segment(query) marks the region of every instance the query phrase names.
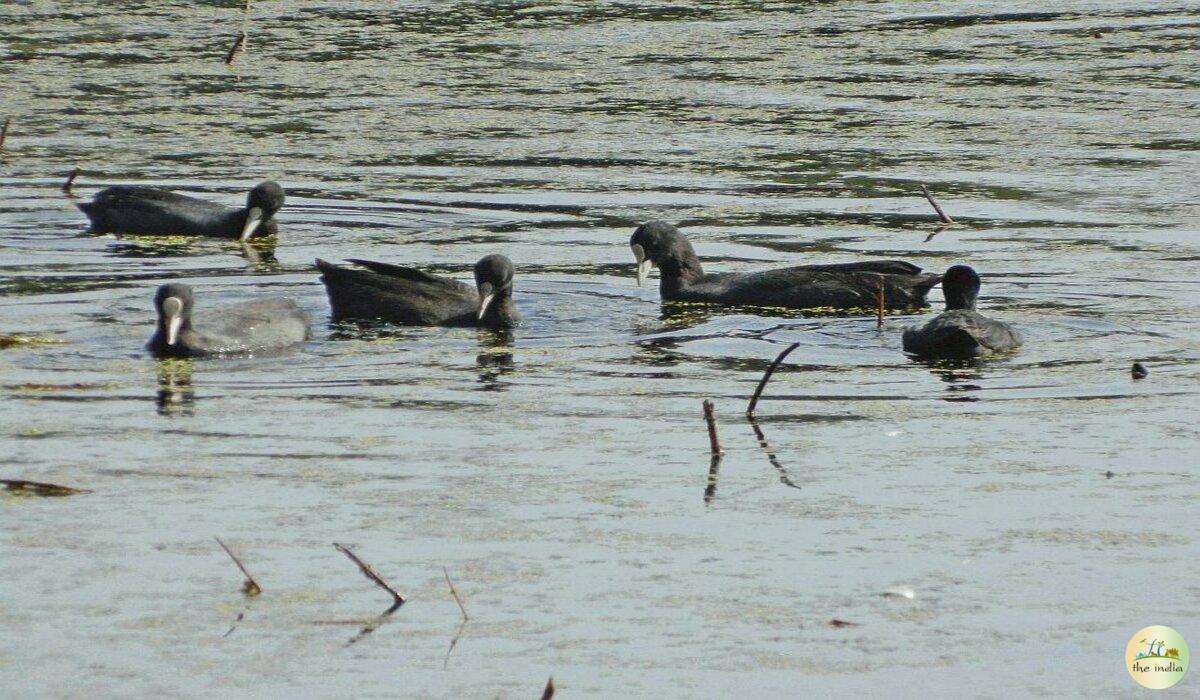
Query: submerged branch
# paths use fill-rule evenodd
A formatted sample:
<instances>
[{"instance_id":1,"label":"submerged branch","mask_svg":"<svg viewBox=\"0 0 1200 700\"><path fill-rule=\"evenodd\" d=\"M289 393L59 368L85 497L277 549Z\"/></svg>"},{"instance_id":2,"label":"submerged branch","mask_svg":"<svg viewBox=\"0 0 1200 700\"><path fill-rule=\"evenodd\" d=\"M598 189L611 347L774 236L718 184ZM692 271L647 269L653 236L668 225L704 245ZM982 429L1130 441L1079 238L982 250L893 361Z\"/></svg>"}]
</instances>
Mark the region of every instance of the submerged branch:
<instances>
[{"instance_id":1,"label":"submerged branch","mask_svg":"<svg viewBox=\"0 0 1200 700\"><path fill-rule=\"evenodd\" d=\"M253 577L248 571L243 563L220 538L214 536L215 540L233 561L239 569L246 579L242 589L243 593L248 596L256 596L262 593L262 589Z\"/></svg>"},{"instance_id":2,"label":"submerged branch","mask_svg":"<svg viewBox=\"0 0 1200 700\"><path fill-rule=\"evenodd\" d=\"M953 224L955 222L942 208L929 191L926 185L922 184L921 187L923 194L935 211L941 223L946 224Z\"/></svg>"}]
</instances>

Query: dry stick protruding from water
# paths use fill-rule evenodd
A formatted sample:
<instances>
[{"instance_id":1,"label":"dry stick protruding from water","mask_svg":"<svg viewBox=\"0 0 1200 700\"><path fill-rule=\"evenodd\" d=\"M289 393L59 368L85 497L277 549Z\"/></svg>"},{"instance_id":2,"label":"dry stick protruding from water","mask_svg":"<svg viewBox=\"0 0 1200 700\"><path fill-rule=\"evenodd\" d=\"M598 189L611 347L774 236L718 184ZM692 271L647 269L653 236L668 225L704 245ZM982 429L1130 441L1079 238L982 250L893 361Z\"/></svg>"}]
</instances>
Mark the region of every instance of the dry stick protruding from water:
<instances>
[{"instance_id":1,"label":"dry stick protruding from water","mask_svg":"<svg viewBox=\"0 0 1200 700\"><path fill-rule=\"evenodd\" d=\"M765 372L763 377L760 381L750 401L746 412L748 416L753 416L758 400L770 378L782 361L801 344L797 342L791 345L778 355Z\"/></svg>"},{"instance_id":2,"label":"dry stick protruding from water","mask_svg":"<svg viewBox=\"0 0 1200 700\"><path fill-rule=\"evenodd\" d=\"M243 593L248 596L256 596L262 593L262 589L246 568L242 562L219 537L213 537L216 541L232 560L239 569L246 579L242 589Z\"/></svg>"},{"instance_id":3,"label":"dry stick protruding from water","mask_svg":"<svg viewBox=\"0 0 1200 700\"><path fill-rule=\"evenodd\" d=\"M955 222L942 208L929 191L926 185L922 184L921 187L923 194L934 209L938 216L940 221L945 224L953 224Z\"/></svg>"},{"instance_id":4,"label":"dry stick protruding from water","mask_svg":"<svg viewBox=\"0 0 1200 700\"><path fill-rule=\"evenodd\" d=\"M69 175L66 181L62 187L62 191L69 196L71 195L74 182L80 173L80 170L77 166Z\"/></svg>"},{"instance_id":5,"label":"dry stick protruding from water","mask_svg":"<svg viewBox=\"0 0 1200 700\"><path fill-rule=\"evenodd\" d=\"M882 275L879 276L877 291L877 329L882 329L885 310L885 295L884 280Z\"/></svg>"},{"instance_id":6,"label":"dry stick protruding from water","mask_svg":"<svg viewBox=\"0 0 1200 700\"><path fill-rule=\"evenodd\" d=\"M712 401L705 399L703 403L704 414L707 425L711 454L715 455L719 455L723 454L718 438L715 414L715 407Z\"/></svg>"},{"instance_id":7,"label":"dry stick protruding from water","mask_svg":"<svg viewBox=\"0 0 1200 700\"><path fill-rule=\"evenodd\" d=\"M367 578L386 591L393 597L393 604L391 608L382 615L387 616L393 612L406 602L404 597L393 589L371 566L360 559L346 546L334 542L334 546L358 566L360 570Z\"/></svg>"},{"instance_id":8,"label":"dry stick protruding from water","mask_svg":"<svg viewBox=\"0 0 1200 700\"><path fill-rule=\"evenodd\" d=\"M447 568L443 566L444 575L451 593L454 599L458 605L464 622L470 619L465 609L465 607L459 595L448 574Z\"/></svg>"},{"instance_id":9,"label":"dry stick protruding from water","mask_svg":"<svg viewBox=\"0 0 1200 700\"><path fill-rule=\"evenodd\" d=\"M6 117L2 127L0 127L0 149L2 149L11 123L11 117Z\"/></svg>"},{"instance_id":10,"label":"dry stick protruding from water","mask_svg":"<svg viewBox=\"0 0 1200 700\"><path fill-rule=\"evenodd\" d=\"M247 33L244 31L240 31L239 35L231 47L225 59L225 65L231 65L237 52L244 51L247 39Z\"/></svg>"},{"instance_id":11,"label":"dry stick protruding from water","mask_svg":"<svg viewBox=\"0 0 1200 700\"><path fill-rule=\"evenodd\" d=\"M4 486L6 490L22 494L50 497L59 497L86 493L90 490L63 486L55 484L24 480L0 479L0 485Z\"/></svg>"},{"instance_id":12,"label":"dry stick protruding from water","mask_svg":"<svg viewBox=\"0 0 1200 700\"><path fill-rule=\"evenodd\" d=\"M555 693L555 688L553 680L553 676L550 676L547 682L540 700L551 700Z\"/></svg>"}]
</instances>

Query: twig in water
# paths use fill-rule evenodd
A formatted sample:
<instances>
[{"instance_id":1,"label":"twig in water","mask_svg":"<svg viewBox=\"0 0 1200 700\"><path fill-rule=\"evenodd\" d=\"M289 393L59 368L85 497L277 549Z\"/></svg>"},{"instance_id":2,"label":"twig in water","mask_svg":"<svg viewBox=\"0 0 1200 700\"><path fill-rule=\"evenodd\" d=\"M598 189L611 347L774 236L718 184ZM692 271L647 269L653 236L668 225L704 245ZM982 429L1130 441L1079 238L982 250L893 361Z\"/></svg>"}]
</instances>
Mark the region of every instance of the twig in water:
<instances>
[{"instance_id":1,"label":"twig in water","mask_svg":"<svg viewBox=\"0 0 1200 700\"><path fill-rule=\"evenodd\" d=\"M463 603L455 587L451 581L446 567L443 567L444 575L451 593L459 607L464 622L470 619L466 611Z\"/></svg>"},{"instance_id":2,"label":"twig in water","mask_svg":"<svg viewBox=\"0 0 1200 700\"><path fill-rule=\"evenodd\" d=\"M761 447L767 455L769 461L772 465L779 473L779 479L784 485L798 489L802 488L792 480L786 468L779 462L777 457L767 441L764 434L755 418L751 415L748 419L757 438Z\"/></svg>"},{"instance_id":3,"label":"twig in water","mask_svg":"<svg viewBox=\"0 0 1200 700\"><path fill-rule=\"evenodd\" d=\"M66 181L62 187L62 191L69 196L71 195L72 191L73 183L80 173L80 170L77 166L69 175Z\"/></svg>"},{"instance_id":4,"label":"twig in water","mask_svg":"<svg viewBox=\"0 0 1200 700\"><path fill-rule=\"evenodd\" d=\"M237 52L244 51L247 39L247 35L245 31L240 31L239 35L229 50L225 60L225 65L231 65Z\"/></svg>"},{"instance_id":5,"label":"twig in water","mask_svg":"<svg viewBox=\"0 0 1200 700\"><path fill-rule=\"evenodd\" d=\"M244 619L245 611L239 613L234 622L231 626L223 636L224 639L228 637L235 631L238 622L242 621Z\"/></svg>"},{"instance_id":6,"label":"twig in water","mask_svg":"<svg viewBox=\"0 0 1200 700\"><path fill-rule=\"evenodd\" d=\"M922 192L937 214L940 221L945 224L953 224L955 222L941 207L929 191L926 185L922 184L921 186Z\"/></svg>"},{"instance_id":7,"label":"twig in water","mask_svg":"<svg viewBox=\"0 0 1200 700\"><path fill-rule=\"evenodd\" d=\"M547 682L540 700L551 700L555 693L555 688L553 680L553 676L550 676Z\"/></svg>"},{"instance_id":8,"label":"twig in water","mask_svg":"<svg viewBox=\"0 0 1200 700\"><path fill-rule=\"evenodd\" d=\"M799 347L800 343L796 342L791 345L778 355L768 368L759 383L751 399L746 412L748 416L752 416L754 412L760 396L765 388L768 381L779 365L792 351Z\"/></svg>"},{"instance_id":9,"label":"twig in water","mask_svg":"<svg viewBox=\"0 0 1200 700\"><path fill-rule=\"evenodd\" d=\"M393 597L393 604L391 608L382 615L387 616L393 612L406 602L404 597L393 589L371 566L360 559L346 546L334 542L334 546L358 566L360 570L367 578L386 591Z\"/></svg>"},{"instance_id":10,"label":"twig in water","mask_svg":"<svg viewBox=\"0 0 1200 700\"><path fill-rule=\"evenodd\" d=\"M0 149L2 149L11 123L11 117L6 117L2 127L0 127Z\"/></svg>"},{"instance_id":11,"label":"twig in water","mask_svg":"<svg viewBox=\"0 0 1200 700\"><path fill-rule=\"evenodd\" d=\"M722 459L722 454L713 454L711 458L709 470L703 500L705 504L710 503L715 496L717 488L719 475L719 469Z\"/></svg>"},{"instance_id":12,"label":"twig in water","mask_svg":"<svg viewBox=\"0 0 1200 700\"><path fill-rule=\"evenodd\" d=\"M47 483L23 480L0 479L0 484L8 490L19 494L34 495L46 497L59 497L91 492L86 489L80 489Z\"/></svg>"},{"instance_id":13,"label":"twig in water","mask_svg":"<svg viewBox=\"0 0 1200 700\"><path fill-rule=\"evenodd\" d=\"M721 449L717 432L717 427L715 415L715 407L712 401L707 399L703 401L703 408L710 441L710 450L713 455L719 455L724 453Z\"/></svg>"},{"instance_id":14,"label":"twig in water","mask_svg":"<svg viewBox=\"0 0 1200 700\"><path fill-rule=\"evenodd\" d=\"M884 280L882 275L880 275L878 280L877 295L877 329L882 329L885 310L885 293Z\"/></svg>"},{"instance_id":15,"label":"twig in water","mask_svg":"<svg viewBox=\"0 0 1200 700\"><path fill-rule=\"evenodd\" d=\"M260 586L248 571L241 561L219 537L213 537L216 541L234 562L245 577L245 581L242 590L245 595L250 596L256 596L261 594L262 590Z\"/></svg>"}]
</instances>

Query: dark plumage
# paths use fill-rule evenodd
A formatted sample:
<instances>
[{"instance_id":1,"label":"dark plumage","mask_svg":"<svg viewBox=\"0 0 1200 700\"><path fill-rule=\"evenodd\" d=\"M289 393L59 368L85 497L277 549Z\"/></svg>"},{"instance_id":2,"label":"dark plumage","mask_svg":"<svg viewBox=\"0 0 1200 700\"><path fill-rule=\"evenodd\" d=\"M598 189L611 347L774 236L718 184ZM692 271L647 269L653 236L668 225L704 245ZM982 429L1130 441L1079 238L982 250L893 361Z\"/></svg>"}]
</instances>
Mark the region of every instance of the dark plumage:
<instances>
[{"instance_id":1,"label":"dark plumage","mask_svg":"<svg viewBox=\"0 0 1200 700\"><path fill-rule=\"evenodd\" d=\"M244 302L227 306L201 314L193 325L193 291L188 285L167 283L158 289L154 302L158 317L156 330L147 345L148 349L160 356L204 356L234 354L251 354L257 352L281 350L307 339L309 335L309 316L290 299L274 298Z\"/></svg>"},{"instance_id":2,"label":"dark plumage","mask_svg":"<svg viewBox=\"0 0 1200 700\"><path fill-rule=\"evenodd\" d=\"M327 291L335 319L379 320L402 325L472 326L499 328L517 326L521 319L512 298L513 265L504 255L488 255L480 260L474 267L475 287L444 277L434 275L412 268L356 259L348 260L366 269L340 267L319 259L316 263Z\"/></svg>"},{"instance_id":3,"label":"dark plumage","mask_svg":"<svg viewBox=\"0 0 1200 700\"><path fill-rule=\"evenodd\" d=\"M246 240L253 236L277 235L278 229L274 216L284 204L284 191L276 182L266 181L254 187L248 194L246 208L234 208L156 188L140 186L117 186L106 188L95 195L92 202L77 205L89 218L93 232L150 235L180 235L213 236Z\"/></svg>"},{"instance_id":4,"label":"dark plumage","mask_svg":"<svg viewBox=\"0 0 1200 700\"><path fill-rule=\"evenodd\" d=\"M973 268L963 265L955 265L947 270L942 281L947 310L925 324L908 328L903 335L903 350L922 356L969 358L1015 349L1023 343L1021 335L1009 325L986 317L974 310L980 286L980 278Z\"/></svg>"},{"instance_id":5,"label":"dark plumage","mask_svg":"<svg viewBox=\"0 0 1200 700\"><path fill-rule=\"evenodd\" d=\"M798 266L751 273L704 273L699 259L690 243L675 226L660 221L652 221L638 227L629 241L637 263L638 284L644 280L654 265L661 270L660 294L665 301L704 302L729 305L801 308L855 308L876 306L880 280L884 287L886 307L907 308L924 304L927 293L940 279L940 275L921 273L919 267L903 261L870 261L855 263Z\"/></svg>"}]
</instances>

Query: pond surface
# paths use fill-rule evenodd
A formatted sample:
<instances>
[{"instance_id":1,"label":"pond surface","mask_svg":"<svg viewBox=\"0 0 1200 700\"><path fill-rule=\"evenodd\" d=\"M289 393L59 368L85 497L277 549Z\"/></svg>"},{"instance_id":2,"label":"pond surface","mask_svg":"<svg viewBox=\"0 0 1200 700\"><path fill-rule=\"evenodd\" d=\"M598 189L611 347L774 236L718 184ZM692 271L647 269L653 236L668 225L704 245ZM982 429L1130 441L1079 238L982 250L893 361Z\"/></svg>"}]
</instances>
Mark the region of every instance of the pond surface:
<instances>
[{"instance_id":1,"label":"pond surface","mask_svg":"<svg viewBox=\"0 0 1200 700\"><path fill-rule=\"evenodd\" d=\"M1200 265L1197 119L1200 3L1085 0L1058 2L417 2L253 1L87 4L21 0L0 5L0 115L13 117L0 158L0 332L49 341L0 348L0 478L48 481L91 490L68 498L0 496L0 687L6 695L119 695L536 697L551 673L563 696L787 696L819 694L1092 695L1133 691L1120 660L1133 631L1165 623L1200 644L1197 534ZM974 366L927 365L900 352L900 330L921 316L789 316L661 306L656 285L636 287L628 235L652 217L681 223L710 271L881 257L907 259L933 271L968 262L984 275L981 310L1019 326L1028 341L1018 353ZM410 264L468 279L473 261L495 251L513 258L525 326L511 334L411 327L364 334L333 326L312 259L357 257ZM234 205L266 177L288 188L278 247L241 249L234 242L91 236L74 205L109 183L152 183ZM199 308L277 293L293 296L317 318L313 340L285 357L158 362L141 350L153 327L152 290L169 279L195 286ZM331 545L344 542L409 598L391 617L376 619L391 601ZM766 365L790 342L800 343L765 391L756 432L742 412ZM712 475L700 402L713 399L726 454ZM215 535L234 549L264 589L250 600ZM959 225L940 231L919 185L926 182ZM465 625L445 582L444 566L471 616ZM248 49L225 66L227 48L244 28ZM58 186L78 166L73 200ZM1129 377L1135 359L1151 370L1144 381Z\"/></svg>"}]
</instances>

